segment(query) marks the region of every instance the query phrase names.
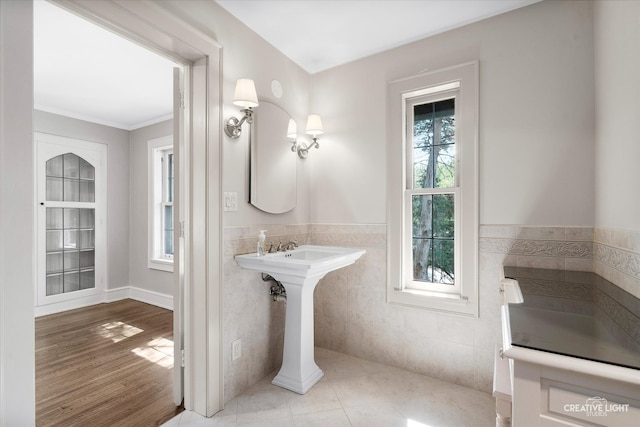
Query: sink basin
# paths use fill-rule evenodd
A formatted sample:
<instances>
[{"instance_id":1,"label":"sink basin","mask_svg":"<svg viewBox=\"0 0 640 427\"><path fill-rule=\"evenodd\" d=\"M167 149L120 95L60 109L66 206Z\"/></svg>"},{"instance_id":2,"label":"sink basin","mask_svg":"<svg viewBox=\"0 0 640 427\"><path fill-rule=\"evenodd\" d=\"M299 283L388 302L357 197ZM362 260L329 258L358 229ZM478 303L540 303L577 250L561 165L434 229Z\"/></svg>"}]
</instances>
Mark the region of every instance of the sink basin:
<instances>
[{"instance_id":1,"label":"sink basin","mask_svg":"<svg viewBox=\"0 0 640 427\"><path fill-rule=\"evenodd\" d=\"M286 281L286 278L300 284L307 279L319 279L331 271L344 267L353 263L366 252L361 249L325 246L303 245L291 251L274 253L258 257L255 253L236 256L236 260L241 267L245 269L266 273L281 281Z\"/></svg>"},{"instance_id":2,"label":"sink basin","mask_svg":"<svg viewBox=\"0 0 640 427\"><path fill-rule=\"evenodd\" d=\"M321 246L304 245L294 250L258 256L254 254L239 255L234 258L242 268L268 274L280 282L285 288L287 295L283 360L280 371L271 383L301 394L305 393L322 378L324 374L314 361L314 331L313 292L320 279L330 272L352 264L366 252L361 249Z\"/></svg>"}]
</instances>

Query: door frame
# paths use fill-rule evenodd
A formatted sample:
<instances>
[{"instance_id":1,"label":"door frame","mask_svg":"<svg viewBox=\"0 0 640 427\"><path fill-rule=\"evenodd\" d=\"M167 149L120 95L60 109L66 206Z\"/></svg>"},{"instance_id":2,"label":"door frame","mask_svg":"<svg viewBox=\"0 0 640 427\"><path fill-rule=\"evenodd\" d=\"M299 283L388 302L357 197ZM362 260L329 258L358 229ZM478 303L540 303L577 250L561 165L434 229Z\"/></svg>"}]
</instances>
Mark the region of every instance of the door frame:
<instances>
[{"instance_id":1,"label":"door frame","mask_svg":"<svg viewBox=\"0 0 640 427\"><path fill-rule=\"evenodd\" d=\"M185 217L185 283L183 309L185 363L184 380L184 407L205 416L211 416L223 408L222 311L222 228L221 194L222 172L221 121L221 47L216 41L149 0L138 1L106 0L89 2L81 0L49 0L54 3L128 39L184 65L188 75L188 85L185 91L185 160L189 166L182 173L187 202L184 207Z\"/></svg>"}]
</instances>

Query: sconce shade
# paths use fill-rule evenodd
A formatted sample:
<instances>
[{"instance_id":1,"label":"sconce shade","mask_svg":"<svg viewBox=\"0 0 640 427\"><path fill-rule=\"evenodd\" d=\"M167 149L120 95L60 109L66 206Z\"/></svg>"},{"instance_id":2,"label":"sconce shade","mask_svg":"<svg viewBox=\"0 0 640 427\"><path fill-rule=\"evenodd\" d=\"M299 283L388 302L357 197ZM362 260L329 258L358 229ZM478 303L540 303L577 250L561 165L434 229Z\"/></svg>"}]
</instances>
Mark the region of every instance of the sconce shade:
<instances>
[{"instance_id":1,"label":"sconce shade","mask_svg":"<svg viewBox=\"0 0 640 427\"><path fill-rule=\"evenodd\" d=\"M296 139L297 135L297 126L294 120L293 119L289 119L287 133L287 137L290 139Z\"/></svg>"},{"instance_id":2,"label":"sconce shade","mask_svg":"<svg viewBox=\"0 0 640 427\"><path fill-rule=\"evenodd\" d=\"M243 107L245 109L257 107L259 104L255 87L254 81L251 79L242 78L237 80L233 101L233 104Z\"/></svg>"},{"instance_id":3,"label":"sconce shade","mask_svg":"<svg viewBox=\"0 0 640 427\"><path fill-rule=\"evenodd\" d=\"M320 115L309 115L307 119L306 129L306 133L311 135L315 137L316 136L324 133Z\"/></svg>"}]
</instances>

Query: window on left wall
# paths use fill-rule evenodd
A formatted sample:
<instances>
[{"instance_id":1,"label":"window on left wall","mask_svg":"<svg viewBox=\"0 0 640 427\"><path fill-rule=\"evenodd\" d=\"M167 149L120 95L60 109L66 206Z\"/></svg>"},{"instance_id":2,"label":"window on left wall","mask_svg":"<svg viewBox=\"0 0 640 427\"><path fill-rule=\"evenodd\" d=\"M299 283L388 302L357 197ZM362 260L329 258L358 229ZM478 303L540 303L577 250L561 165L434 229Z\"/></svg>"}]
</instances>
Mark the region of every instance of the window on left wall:
<instances>
[{"instance_id":1,"label":"window on left wall","mask_svg":"<svg viewBox=\"0 0 640 427\"><path fill-rule=\"evenodd\" d=\"M173 259L174 211L173 207L174 195L174 169L173 136L167 136L148 141L148 156L149 162L148 166L149 180L148 190L149 205L148 209L149 227L148 237L149 241L149 247L148 268L173 272Z\"/></svg>"}]
</instances>

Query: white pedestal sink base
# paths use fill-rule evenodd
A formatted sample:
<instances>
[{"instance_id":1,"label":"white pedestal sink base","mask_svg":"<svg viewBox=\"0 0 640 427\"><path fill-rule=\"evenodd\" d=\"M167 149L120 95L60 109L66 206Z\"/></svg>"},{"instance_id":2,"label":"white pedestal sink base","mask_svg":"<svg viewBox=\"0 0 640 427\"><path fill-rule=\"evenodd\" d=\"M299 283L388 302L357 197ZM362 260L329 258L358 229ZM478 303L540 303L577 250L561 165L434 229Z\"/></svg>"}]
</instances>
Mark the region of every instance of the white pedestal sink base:
<instances>
[{"instance_id":1,"label":"white pedestal sink base","mask_svg":"<svg viewBox=\"0 0 640 427\"><path fill-rule=\"evenodd\" d=\"M283 359L282 368L271 383L303 395L325 375L315 362L314 353L314 327L313 296L314 290L320 278L306 279L303 284L297 284L282 282L287 292L287 299Z\"/></svg>"},{"instance_id":2,"label":"white pedestal sink base","mask_svg":"<svg viewBox=\"0 0 640 427\"><path fill-rule=\"evenodd\" d=\"M272 384L295 392L300 394L304 394L312 388L324 375L323 371L318 367L316 366L310 377L304 378L302 380L299 378L291 378L282 373L282 369L274 379L273 378Z\"/></svg>"},{"instance_id":3,"label":"white pedestal sink base","mask_svg":"<svg viewBox=\"0 0 640 427\"><path fill-rule=\"evenodd\" d=\"M287 293L287 300L283 357L282 368L271 383L303 395L325 375L316 364L314 357L314 325L313 294L318 281L329 272L352 264L366 252L361 249L304 245L293 251L281 252L259 256L252 254L239 255L235 257L241 268L266 273L282 283Z\"/></svg>"}]
</instances>

